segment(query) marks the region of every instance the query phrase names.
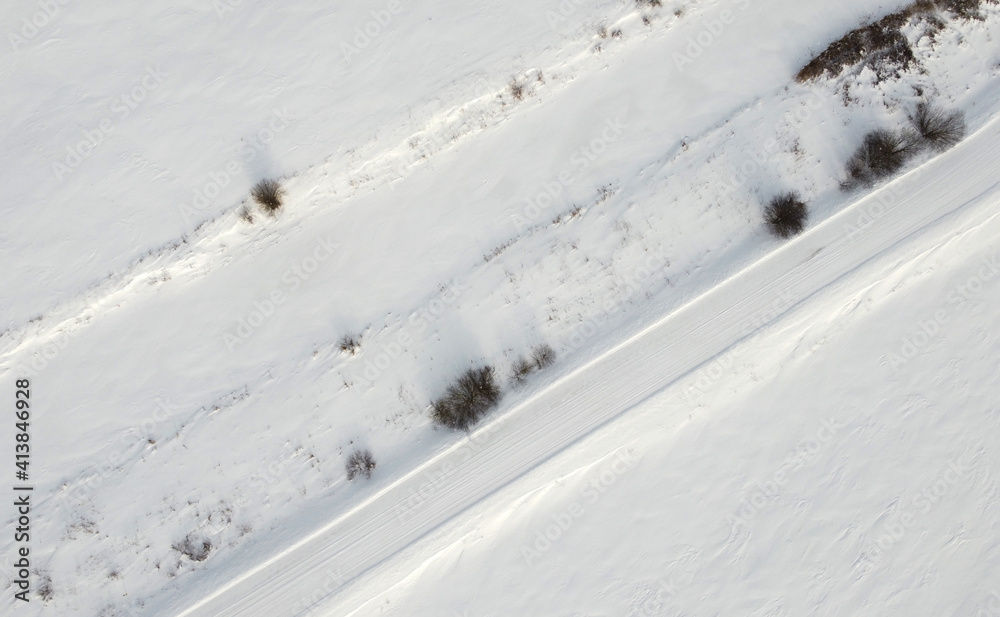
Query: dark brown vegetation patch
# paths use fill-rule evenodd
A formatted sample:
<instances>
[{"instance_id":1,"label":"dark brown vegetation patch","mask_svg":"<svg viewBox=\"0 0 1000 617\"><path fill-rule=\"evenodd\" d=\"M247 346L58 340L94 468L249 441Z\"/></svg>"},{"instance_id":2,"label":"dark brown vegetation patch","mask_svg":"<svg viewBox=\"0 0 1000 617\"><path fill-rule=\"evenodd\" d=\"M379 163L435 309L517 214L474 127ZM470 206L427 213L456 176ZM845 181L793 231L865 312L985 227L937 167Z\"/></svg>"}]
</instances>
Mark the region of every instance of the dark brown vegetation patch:
<instances>
[{"instance_id":1,"label":"dark brown vegetation patch","mask_svg":"<svg viewBox=\"0 0 1000 617\"><path fill-rule=\"evenodd\" d=\"M887 15L878 21L853 30L840 39L832 43L799 71L795 78L800 84L826 75L837 78L846 68L859 65L870 68L881 81L896 77L916 62L910 42L901 29L913 19L921 19L928 23L930 35L944 27L944 19L952 16L963 19L982 19L981 7L985 4L997 4L998 0L917 0L900 11Z\"/></svg>"}]
</instances>

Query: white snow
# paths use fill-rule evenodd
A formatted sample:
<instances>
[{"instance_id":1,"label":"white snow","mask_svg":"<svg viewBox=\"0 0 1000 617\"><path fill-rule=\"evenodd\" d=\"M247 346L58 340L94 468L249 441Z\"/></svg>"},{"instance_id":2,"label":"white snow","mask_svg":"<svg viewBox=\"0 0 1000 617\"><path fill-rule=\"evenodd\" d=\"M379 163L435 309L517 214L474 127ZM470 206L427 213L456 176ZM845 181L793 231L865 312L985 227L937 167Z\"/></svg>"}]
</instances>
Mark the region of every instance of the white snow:
<instances>
[{"instance_id":1,"label":"white snow","mask_svg":"<svg viewBox=\"0 0 1000 617\"><path fill-rule=\"evenodd\" d=\"M867 74L799 86L790 78L811 56L865 18L900 8L855 0L825 6L781 0L671 1L640 11L630 2L445 3L440 0L342 6L221 2L62 4L33 37L10 44L3 73L6 138L0 255L9 267L0 274L0 372L12 401L14 379L32 378L33 570L52 581L54 597L25 605L12 599L12 533L2 540L4 607L17 615L331 615L1000 614L997 502L996 286L983 261L997 260L999 7L987 6L985 21L951 21L935 43L917 43L923 69L876 86ZM919 89L946 107L965 110L971 135L954 150L913 160L904 174L869 194L840 192L844 161L868 129L904 125ZM497 365L507 393L476 437L433 428L427 406L462 369L482 362ZM788 243L772 240L761 226L761 204L783 190L797 190L811 202L810 228ZM264 176L282 176L287 203L277 218L238 219L252 183ZM542 342L556 348L558 362L516 389L508 384L512 361ZM345 480L343 462L355 445L371 448L379 464L370 482ZM188 536L214 544L207 560L194 563L171 548ZM41 9L32 3L4 13L1 31L16 34ZM66 172L66 151L97 129L102 142ZM345 59L344 50L367 27L376 35ZM360 335L357 355L340 352L339 339Z\"/></svg>"}]
</instances>

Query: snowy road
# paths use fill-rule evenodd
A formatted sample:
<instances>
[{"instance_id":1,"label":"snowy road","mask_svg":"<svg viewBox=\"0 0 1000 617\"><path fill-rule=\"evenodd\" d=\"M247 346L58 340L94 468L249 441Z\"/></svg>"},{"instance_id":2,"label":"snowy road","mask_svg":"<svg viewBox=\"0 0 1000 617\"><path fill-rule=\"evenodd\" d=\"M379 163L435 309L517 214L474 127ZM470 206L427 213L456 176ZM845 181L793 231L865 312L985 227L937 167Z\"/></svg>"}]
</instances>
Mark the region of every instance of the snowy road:
<instances>
[{"instance_id":1,"label":"snowy road","mask_svg":"<svg viewBox=\"0 0 1000 617\"><path fill-rule=\"evenodd\" d=\"M342 583L357 577L563 449L725 351L729 347L811 295L949 213L985 199L1000 199L996 170L1000 157L1000 121L995 121L951 150L858 202L668 316L599 359L575 371L545 391L504 414L449 451L406 476L358 508L205 598L175 596L166 603L147 605L148 614L191 617L291 617L309 612L301 598L314 597L317 589L328 595L337 593L329 584L330 571L339 571ZM425 477L447 471L443 479L429 486Z\"/></svg>"}]
</instances>

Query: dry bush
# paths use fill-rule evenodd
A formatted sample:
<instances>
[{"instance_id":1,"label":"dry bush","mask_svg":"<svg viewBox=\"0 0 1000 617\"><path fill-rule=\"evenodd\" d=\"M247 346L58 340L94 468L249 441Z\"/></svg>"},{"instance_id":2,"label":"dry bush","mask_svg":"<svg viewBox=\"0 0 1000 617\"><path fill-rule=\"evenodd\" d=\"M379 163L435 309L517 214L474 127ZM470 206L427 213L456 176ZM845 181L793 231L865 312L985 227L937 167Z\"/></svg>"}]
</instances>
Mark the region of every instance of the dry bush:
<instances>
[{"instance_id":1,"label":"dry bush","mask_svg":"<svg viewBox=\"0 0 1000 617\"><path fill-rule=\"evenodd\" d=\"M464 373L448 388L443 396L432 404L432 417L437 423L450 428L465 430L473 425L490 409L497 404L501 396L501 391L496 379L494 368L489 365L470 369Z\"/></svg>"},{"instance_id":2,"label":"dry bush","mask_svg":"<svg viewBox=\"0 0 1000 617\"><path fill-rule=\"evenodd\" d=\"M802 83L819 78L826 74L836 78L847 67L862 63L873 70L880 81L897 76L916 61L911 46L901 29L913 18L926 19L931 37L944 27L947 16L942 11L963 19L984 19L981 9L983 4L996 5L1000 0L916 0L899 11L886 16L877 22L855 29L833 43L801 69L795 77L796 81Z\"/></svg>"},{"instance_id":3,"label":"dry bush","mask_svg":"<svg viewBox=\"0 0 1000 617\"><path fill-rule=\"evenodd\" d=\"M253 224L255 219L252 212L248 206L245 205L240 209L238 214L241 220L242 220L248 224Z\"/></svg>"},{"instance_id":4,"label":"dry bush","mask_svg":"<svg viewBox=\"0 0 1000 617\"><path fill-rule=\"evenodd\" d=\"M36 570L34 573L38 579L38 586L36 590L36 593L39 599L46 603L50 602L54 597L55 593L51 577L47 572L41 572Z\"/></svg>"},{"instance_id":5,"label":"dry bush","mask_svg":"<svg viewBox=\"0 0 1000 617\"><path fill-rule=\"evenodd\" d=\"M955 145L964 138L966 131L964 112L954 111L949 112L926 103L921 102L910 117L910 121L913 127L929 147L939 151L943 151Z\"/></svg>"},{"instance_id":6,"label":"dry bush","mask_svg":"<svg viewBox=\"0 0 1000 617\"><path fill-rule=\"evenodd\" d=\"M337 344L341 352L352 356L356 355L360 348L361 344L361 337L358 335L350 334L346 334L340 338Z\"/></svg>"},{"instance_id":7,"label":"dry bush","mask_svg":"<svg viewBox=\"0 0 1000 617\"><path fill-rule=\"evenodd\" d=\"M525 93L525 87L519 82L515 79L511 79L513 80L509 84L509 88L511 95L515 100L520 101L524 99Z\"/></svg>"},{"instance_id":8,"label":"dry bush","mask_svg":"<svg viewBox=\"0 0 1000 617\"><path fill-rule=\"evenodd\" d=\"M553 364L556 358L556 353L550 345L543 343L533 348L529 357L521 357L512 365L513 379L517 384L521 384L534 372L545 368Z\"/></svg>"},{"instance_id":9,"label":"dry bush","mask_svg":"<svg viewBox=\"0 0 1000 617\"><path fill-rule=\"evenodd\" d=\"M532 351L532 361L536 369L540 370L553 364L556 359L556 354L553 348L547 344L542 344L535 347Z\"/></svg>"},{"instance_id":10,"label":"dry bush","mask_svg":"<svg viewBox=\"0 0 1000 617\"><path fill-rule=\"evenodd\" d=\"M984 17L980 9L983 4L997 4L997 0L936 0L936 4L940 9L948 11L961 18L982 20Z\"/></svg>"},{"instance_id":11,"label":"dry bush","mask_svg":"<svg viewBox=\"0 0 1000 617\"><path fill-rule=\"evenodd\" d=\"M826 73L835 78L846 68L863 62L873 70L881 81L891 76L896 76L916 61L910 43L900 30L910 18L904 11L888 15L879 21L851 31L847 35L829 45L826 49L802 68L795 77L797 82L802 83L821 77Z\"/></svg>"},{"instance_id":12,"label":"dry bush","mask_svg":"<svg viewBox=\"0 0 1000 617\"><path fill-rule=\"evenodd\" d=\"M281 208L283 191L278 180L274 179L262 179L251 189L251 195L255 201L259 204L263 211L273 216Z\"/></svg>"},{"instance_id":13,"label":"dry bush","mask_svg":"<svg viewBox=\"0 0 1000 617\"><path fill-rule=\"evenodd\" d=\"M514 381L519 384L524 382L527 378L535 369L535 364L527 358L522 357L515 361L512 367L513 377Z\"/></svg>"},{"instance_id":14,"label":"dry bush","mask_svg":"<svg viewBox=\"0 0 1000 617\"><path fill-rule=\"evenodd\" d=\"M196 538L193 534L189 534L183 541L174 543L171 548L175 550L192 561L199 562L204 561L209 555L213 547L211 541L206 538Z\"/></svg>"},{"instance_id":15,"label":"dry bush","mask_svg":"<svg viewBox=\"0 0 1000 617\"><path fill-rule=\"evenodd\" d=\"M369 480L376 466L373 454L367 449L355 449L348 458L345 465L346 476L349 481L358 476L363 476Z\"/></svg>"},{"instance_id":16,"label":"dry bush","mask_svg":"<svg viewBox=\"0 0 1000 617\"><path fill-rule=\"evenodd\" d=\"M932 14L937 10L937 6L934 0L917 0L903 9L901 13L907 16L914 16Z\"/></svg>"},{"instance_id":17,"label":"dry bush","mask_svg":"<svg viewBox=\"0 0 1000 617\"><path fill-rule=\"evenodd\" d=\"M871 186L877 181L893 174L901 168L909 157L917 151L920 137L908 131L896 131L885 129L878 129L868 133L861 144L848 161L847 168L848 178L842 188L850 189L862 186Z\"/></svg>"},{"instance_id":18,"label":"dry bush","mask_svg":"<svg viewBox=\"0 0 1000 617\"><path fill-rule=\"evenodd\" d=\"M803 230L808 219L808 210L806 204L796 192L789 192L774 197L765 208L765 221L769 230L775 235L782 238L787 238L797 234Z\"/></svg>"}]
</instances>

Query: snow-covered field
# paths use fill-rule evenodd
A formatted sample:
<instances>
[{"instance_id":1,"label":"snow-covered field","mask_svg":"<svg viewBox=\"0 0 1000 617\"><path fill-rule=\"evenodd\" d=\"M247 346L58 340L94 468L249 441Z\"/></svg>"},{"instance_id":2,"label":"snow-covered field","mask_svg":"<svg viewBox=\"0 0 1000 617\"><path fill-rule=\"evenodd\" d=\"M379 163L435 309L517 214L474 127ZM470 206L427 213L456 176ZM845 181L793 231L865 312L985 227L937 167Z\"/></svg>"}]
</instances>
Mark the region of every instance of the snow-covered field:
<instances>
[{"instance_id":1,"label":"snow-covered field","mask_svg":"<svg viewBox=\"0 0 1000 617\"><path fill-rule=\"evenodd\" d=\"M774 0L666 1L660 7L621 2L451 3L436 0L343 6L224 0L180 3L26 4L5 12L3 202L0 235L0 370L9 402L18 378L32 381L32 584L48 596L16 601L13 532L2 539L4 610L16 615L401 615L1000 614L1000 407L997 324L1000 206L1000 6L984 5L984 20L950 20L934 41L911 32L920 67L878 84L867 71L801 85L791 78L804 63L851 28L904 6L851 0L831 5ZM900 176L870 192L842 192L844 163L867 130L902 126L921 97L966 114L970 135L952 151L914 158ZM465 367L495 364L506 388L500 407L471 435L433 427L428 406ZM762 226L762 204L786 189L806 196L812 214L804 236L775 241ZM254 181L281 176L286 204L278 217L239 218ZM516 388L510 382L512 362L542 343L556 349L557 362ZM379 463L370 481L345 479L344 459L357 446L370 448ZM186 541L212 544L206 559L194 562L175 549ZM345 334L361 338L356 355L339 350ZM13 421L3 423L0 442L13 445Z\"/></svg>"}]
</instances>

